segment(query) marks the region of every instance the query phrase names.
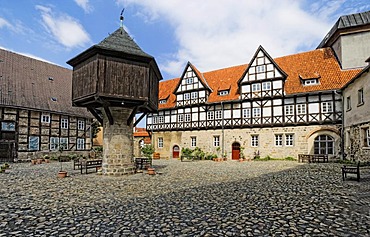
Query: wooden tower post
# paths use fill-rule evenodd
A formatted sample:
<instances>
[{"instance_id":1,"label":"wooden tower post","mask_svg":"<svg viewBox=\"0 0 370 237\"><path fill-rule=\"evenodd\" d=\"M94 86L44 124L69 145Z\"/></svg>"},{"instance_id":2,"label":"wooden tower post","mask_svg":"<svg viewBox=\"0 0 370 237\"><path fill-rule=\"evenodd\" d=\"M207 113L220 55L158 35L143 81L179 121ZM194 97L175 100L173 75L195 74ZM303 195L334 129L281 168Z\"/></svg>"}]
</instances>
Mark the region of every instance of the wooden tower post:
<instances>
[{"instance_id":1,"label":"wooden tower post","mask_svg":"<svg viewBox=\"0 0 370 237\"><path fill-rule=\"evenodd\" d=\"M74 106L83 107L87 108L103 126L104 131L103 156L103 174L108 175L122 175L130 172L133 167L133 120L136 113L144 113L153 112L158 109L158 85L162 77L158 67L154 58L142 51L122 27L121 27L99 43L91 47L67 62L73 67L72 88L72 102Z\"/></svg>"}]
</instances>

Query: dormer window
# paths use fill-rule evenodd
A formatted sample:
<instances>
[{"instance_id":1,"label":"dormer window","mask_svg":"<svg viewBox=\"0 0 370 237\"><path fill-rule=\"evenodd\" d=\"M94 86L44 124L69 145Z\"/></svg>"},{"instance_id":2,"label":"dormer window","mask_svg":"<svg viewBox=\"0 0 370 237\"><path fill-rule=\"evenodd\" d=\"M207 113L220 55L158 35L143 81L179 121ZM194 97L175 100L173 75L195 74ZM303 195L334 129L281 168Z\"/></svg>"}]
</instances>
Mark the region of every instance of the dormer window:
<instances>
[{"instance_id":1,"label":"dormer window","mask_svg":"<svg viewBox=\"0 0 370 237\"><path fill-rule=\"evenodd\" d=\"M319 84L319 79L321 76L317 73L302 73L304 74L300 74L299 77L301 79L302 85L306 86L317 85Z\"/></svg>"},{"instance_id":2,"label":"dormer window","mask_svg":"<svg viewBox=\"0 0 370 237\"><path fill-rule=\"evenodd\" d=\"M224 96L229 94L229 90L221 90L219 91L218 92L219 97L220 96Z\"/></svg>"},{"instance_id":3,"label":"dormer window","mask_svg":"<svg viewBox=\"0 0 370 237\"><path fill-rule=\"evenodd\" d=\"M160 101L159 99L159 104L166 104L167 102L167 100L165 99L161 99Z\"/></svg>"}]
</instances>

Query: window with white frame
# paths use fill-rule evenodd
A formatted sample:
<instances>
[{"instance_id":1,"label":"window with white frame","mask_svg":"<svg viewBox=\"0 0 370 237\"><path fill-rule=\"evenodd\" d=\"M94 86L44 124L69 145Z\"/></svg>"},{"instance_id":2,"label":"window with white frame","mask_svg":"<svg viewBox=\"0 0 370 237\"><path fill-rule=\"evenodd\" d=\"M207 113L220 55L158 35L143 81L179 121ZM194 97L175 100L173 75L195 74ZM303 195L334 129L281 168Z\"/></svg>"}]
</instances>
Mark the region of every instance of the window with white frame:
<instances>
[{"instance_id":1,"label":"window with white frame","mask_svg":"<svg viewBox=\"0 0 370 237\"><path fill-rule=\"evenodd\" d=\"M262 90L265 91L271 90L271 82L263 82L262 85Z\"/></svg>"},{"instance_id":2,"label":"window with white frame","mask_svg":"<svg viewBox=\"0 0 370 237\"><path fill-rule=\"evenodd\" d=\"M190 122L191 120L191 114L187 113L186 115L185 113L185 122Z\"/></svg>"},{"instance_id":3,"label":"window with white frame","mask_svg":"<svg viewBox=\"0 0 370 237\"><path fill-rule=\"evenodd\" d=\"M195 99L198 98L198 92L191 92L191 99Z\"/></svg>"},{"instance_id":4,"label":"window with white frame","mask_svg":"<svg viewBox=\"0 0 370 237\"><path fill-rule=\"evenodd\" d=\"M293 146L294 144L294 134L285 134L285 145L288 146Z\"/></svg>"},{"instance_id":5,"label":"window with white frame","mask_svg":"<svg viewBox=\"0 0 370 237\"><path fill-rule=\"evenodd\" d=\"M195 137L191 137L191 147L196 147L197 145L197 138Z\"/></svg>"},{"instance_id":6,"label":"window with white frame","mask_svg":"<svg viewBox=\"0 0 370 237\"><path fill-rule=\"evenodd\" d=\"M178 122L183 122L184 120L184 115L182 114L178 114Z\"/></svg>"},{"instance_id":7,"label":"window with white frame","mask_svg":"<svg viewBox=\"0 0 370 237\"><path fill-rule=\"evenodd\" d=\"M160 123L164 123L164 116L158 116L158 122Z\"/></svg>"},{"instance_id":8,"label":"window with white frame","mask_svg":"<svg viewBox=\"0 0 370 237\"><path fill-rule=\"evenodd\" d=\"M4 131L15 131L15 122L11 121L2 121L1 124L1 130Z\"/></svg>"},{"instance_id":9,"label":"window with white frame","mask_svg":"<svg viewBox=\"0 0 370 237\"><path fill-rule=\"evenodd\" d=\"M185 84L192 84L194 80L192 79L194 78L190 77L185 79Z\"/></svg>"},{"instance_id":10,"label":"window with white frame","mask_svg":"<svg viewBox=\"0 0 370 237\"><path fill-rule=\"evenodd\" d=\"M346 99L347 104L346 108L347 110L351 110L351 98L349 95Z\"/></svg>"},{"instance_id":11,"label":"window with white frame","mask_svg":"<svg viewBox=\"0 0 370 237\"><path fill-rule=\"evenodd\" d=\"M297 104L297 114L303 115L301 114L306 114L306 104Z\"/></svg>"},{"instance_id":12,"label":"window with white frame","mask_svg":"<svg viewBox=\"0 0 370 237\"><path fill-rule=\"evenodd\" d=\"M214 137L213 142L214 147L219 147L220 145L220 136L214 136L213 139Z\"/></svg>"},{"instance_id":13,"label":"window with white frame","mask_svg":"<svg viewBox=\"0 0 370 237\"><path fill-rule=\"evenodd\" d=\"M66 150L68 150L68 138L62 137L59 139L59 149Z\"/></svg>"},{"instance_id":14,"label":"window with white frame","mask_svg":"<svg viewBox=\"0 0 370 237\"><path fill-rule=\"evenodd\" d=\"M248 109L243 109L243 113L242 111L243 115L243 118L250 118L251 116L251 111L248 107Z\"/></svg>"},{"instance_id":15,"label":"window with white frame","mask_svg":"<svg viewBox=\"0 0 370 237\"><path fill-rule=\"evenodd\" d=\"M84 150L85 148L85 139L81 138L78 138L77 140L77 144L76 149L79 150Z\"/></svg>"},{"instance_id":16,"label":"window with white frame","mask_svg":"<svg viewBox=\"0 0 370 237\"><path fill-rule=\"evenodd\" d=\"M259 135L251 135L251 146L254 147L258 147L259 145Z\"/></svg>"},{"instance_id":17,"label":"window with white frame","mask_svg":"<svg viewBox=\"0 0 370 237\"><path fill-rule=\"evenodd\" d=\"M366 137L367 143L367 147L370 147L370 128L367 128L366 131Z\"/></svg>"},{"instance_id":18,"label":"window with white frame","mask_svg":"<svg viewBox=\"0 0 370 237\"><path fill-rule=\"evenodd\" d=\"M163 137L158 137L158 148L163 148L164 142L163 141Z\"/></svg>"},{"instance_id":19,"label":"window with white frame","mask_svg":"<svg viewBox=\"0 0 370 237\"><path fill-rule=\"evenodd\" d=\"M190 100L190 96L191 98L190 93L185 93L184 96L184 100Z\"/></svg>"},{"instance_id":20,"label":"window with white frame","mask_svg":"<svg viewBox=\"0 0 370 237\"><path fill-rule=\"evenodd\" d=\"M222 119L222 111L221 110L219 111L215 111L215 119Z\"/></svg>"},{"instance_id":21,"label":"window with white frame","mask_svg":"<svg viewBox=\"0 0 370 237\"><path fill-rule=\"evenodd\" d=\"M153 124L157 124L158 122L158 116L153 116L152 120L153 118Z\"/></svg>"},{"instance_id":22,"label":"window with white frame","mask_svg":"<svg viewBox=\"0 0 370 237\"><path fill-rule=\"evenodd\" d=\"M39 150L39 142L40 138L37 136L29 136L29 140L28 149L31 151L35 151Z\"/></svg>"},{"instance_id":23,"label":"window with white frame","mask_svg":"<svg viewBox=\"0 0 370 237\"><path fill-rule=\"evenodd\" d=\"M257 83L256 84L252 84L252 92L257 92L261 91L261 84Z\"/></svg>"},{"instance_id":24,"label":"window with white frame","mask_svg":"<svg viewBox=\"0 0 370 237\"><path fill-rule=\"evenodd\" d=\"M78 120L78 130L84 130L85 124L86 123L82 120Z\"/></svg>"},{"instance_id":25,"label":"window with white frame","mask_svg":"<svg viewBox=\"0 0 370 237\"><path fill-rule=\"evenodd\" d=\"M275 146L280 147L283 145L283 135L281 134L275 134Z\"/></svg>"},{"instance_id":26,"label":"window with white frame","mask_svg":"<svg viewBox=\"0 0 370 237\"><path fill-rule=\"evenodd\" d=\"M265 65L260 65L256 67L256 72L258 73L265 72L265 67L266 69Z\"/></svg>"},{"instance_id":27,"label":"window with white frame","mask_svg":"<svg viewBox=\"0 0 370 237\"><path fill-rule=\"evenodd\" d=\"M294 115L294 106L292 105L285 105L285 115Z\"/></svg>"},{"instance_id":28,"label":"window with white frame","mask_svg":"<svg viewBox=\"0 0 370 237\"><path fill-rule=\"evenodd\" d=\"M68 129L68 118L61 118L61 128L64 129Z\"/></svg>"},{"instance_id":29,"label":"window with white frame","mask_svg":"<svg viewBox=\"0 0 370 237\"><path fill-rule=\"evenodd\" d=\"M229 90L220 90L222 91L218 91L218 95L222 96L227 95L229 94Z\"/></svg>"},{"instance_id":30,"label":"window with white frame","mask_svg":"<svg viewBox=\"0 0 370 237\"><path fill-rule=\"evenodd\" d=\"M163 100L159 100L159 104L166 104L167 102L167 100L165 99L161 99Z\"/></svg>"},{"instance_id":31,"label":"window with white frame","mask_svg":"<svg viewBox=\"0 0 370 237\"><path fill-rule=\"evenodd\" d=\"M253 108L253 117L260 117L261 115L261 108Z\"/></svg>"},{"instance_id":32,"label":"window with white frame","mask_svg":"<svg viewBox=\"0 0 370 237\"><path fill-rule=\"evenodd\" d=\"M362 88L358 90L358 105L360 105L364 104L364 99L363 88Z\"/></svg>"},{"instance_id":33,"label":"window with white frame","mask_svg":"<svg viewBox=\"0 0 370 237\"><path fill-rule=\"evenodd\" d=\"M214 111L208 111L207 114L207 120L213 120L214 118Z\"/></svg>"},{"instance_id":34,"label":"window with white frame","mask_svg":"<svg viewBox=\"0 0 370 237\"><path fill-rule=\"evenodd\" d=\"M44 123L50 123L50 115L48 114L42 114L41 117L41 122Z\"/></svg>"},{"instance_id":35,"label":"window with white frame","mask_svg":"<svg viewBox=\"0 0 370 237\"><path fill-rule=\"evenodd\" d=\"M52 151L57 151L59 148L59 138L57 137L50 137L49 149Z\"/></svg>"},{"instance_id":36,"label":"window with white frame","mask_svg":"<svg viewBox=\"0 0 370 237\"><path fill-rule=\"evenodd\" d=\"M322 113L328 113L333 112L333 106L332 102L322 102Z\"/></svg>"},{"instance_id":37,"label":"window with white frame","mask_svg":"<svg viewBox=\"0 0 370 237\"><path fill-rule=\"evenodd\" d=\"M306 79L308 80L304 80L303 83L305 85L314 85L318 84L318 79Z\"/></svg>"}]
</instances>

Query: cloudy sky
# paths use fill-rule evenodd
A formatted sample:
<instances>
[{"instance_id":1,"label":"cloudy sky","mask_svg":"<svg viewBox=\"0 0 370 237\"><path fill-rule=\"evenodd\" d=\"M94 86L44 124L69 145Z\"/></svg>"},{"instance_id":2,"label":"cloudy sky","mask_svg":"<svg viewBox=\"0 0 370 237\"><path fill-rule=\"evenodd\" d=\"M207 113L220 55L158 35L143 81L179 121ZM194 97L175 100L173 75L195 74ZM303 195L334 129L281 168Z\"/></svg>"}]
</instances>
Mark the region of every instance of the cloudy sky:
<instances>
[{"instance_id":1,"label":"cloudy sky","mask_svg":"<svg viewBox=\"0 0 370 237\"><path fill-rule=\"evenodd\" d=\"M262 45L273 58L315 49L340 16L370 10L370 0L201 0L62 0L0 0L0 47L12 51L70 68L65 62L91 46L98 43L120 26L119 15L124 7L124 27L144 51L155 57L164 78L169 79L181 76L185 65L189 60L202 72L246 63L250 61L258 46Z\"/></svg>"}]
</instances>

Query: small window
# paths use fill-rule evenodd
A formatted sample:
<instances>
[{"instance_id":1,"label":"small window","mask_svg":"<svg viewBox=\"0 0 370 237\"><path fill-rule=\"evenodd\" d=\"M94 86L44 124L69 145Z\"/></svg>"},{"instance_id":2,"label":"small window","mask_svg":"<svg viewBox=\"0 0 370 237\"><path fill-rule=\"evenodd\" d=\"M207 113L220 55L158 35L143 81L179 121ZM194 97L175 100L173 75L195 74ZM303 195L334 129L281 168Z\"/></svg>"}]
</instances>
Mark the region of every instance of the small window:
<instances>
[{"instance_id":1,"label":"small window","mask_svg":"<svg viewBox=\"0 0 370 237\"><path fill-rule=\"evenodd\" d=\"M214 137L213 142L214 147L219 147L220 145L220 136L214 136L213 139Z\"/></svg>"},{"instance_id":2,"label":"small window","mask_svg":"<svg viewBox=\"0 0 370 237\"><path fill-rule=\"evenodd\" d=\"M260 117L261 115L261 108L253 108L253 117Z\"/></svg>"},{"instance_id":3,"label":"small window","mask_svg":"<svg viewBox=\"0 0 370 237\"><path fill-rule=\"evenodd\" d=\"M302 114L306 114L306 104L297 104L297 114L302 115Z\"/></svg>"},{"instance_id":4,"label":"small window","mask_svg":"<svg viewBox=\"0 0 370 237\"><path fill-rule=\"evenodd\" d=\"M191 114L185 114L185 122L190 122L191 120Z\"/></svg>"},{"instance_id":5,"label":"small window","mask_svg":"<svg viewBox=\"0 0 370 237\"><path fill-rule=\"evenodd\" d=\"M305 85L317 85L318 83L318 79L306 79L308 80L304 80L303 83Z\"/></svg>"},{"instance_id":6,"label":"small window","mask_svg":"<svg viewBox=\"0 0 370 237\"><path fill-rule=\"evenodd\" d=\"M294 106L292 105L286 105L285 108L285 115L294 115Z\"/></svg>"},{"instance_id":7,"label":"small window","mask_svg":"<svg viewBox=\"0 0 370 237\"><path fill-rule=\"evenodd\" d=\"M85 140L82 138L78 138L77 141L77 150L84 150L85 148Z\"/></svg>"},{"instance_id":8,"label":"small window","mask_svg":"<svg viewBox=\"0 0 370 237\"><path fill-rule=\"evenodd\" d=\"M346 110L347 108L347 111L351 110L351 98L349 95L346 99L347 105Z\"/></svg>"},{"instance_id":9,"label":"small window","mask_svg":"<svg viewBox=\"0 0 370 237\"><path fill-rule=\"evenodd\" d=\"M294 142L294 135L292 134L286 134L285 137L285 145L288 146L293 146Z\"/></svg>"},{"instance_id":10,"label":"small window","mask_svg":"<svg viewBox=\"0 0 370 237\"><path fill-rule=\"evenodd\" d=\"M163 142L163 137L158 137L158 148L163 148L164 143Z\"/></svg>"},{"instance_id":11,"label":"small window","mask_svg":"<svg viewBox=\"0 0 370 237\"><path fill-rule=\"evenodd\" d=\"M153 116L153 124L157 124L158 122L158 116Z\"/></svg>"},{"instance_id":12,"label":"small window","mask_svg":"<svg viewBox=\"0 0 370 237\"><path fill-rule=\"evenodd\" d=\"M62 118L61 121L61 128L64 129L68 129L68 118Z\"/></svg>"},{"instance_id":13,"label":"small window","mask_svg":"<svg viewBox=\"0 0 370 237\"><path fill-rule=\"evenodd\" d=\"M363 134L363 147L365 147L370 148L370 128L362 128Z\"/></svg>"},{"instance_id":14,"label":"small window","mask_svg":"<svg viewBox=\"0 0 370 237\"><path fill-rule=\"evenodd\" d=\"M190 100L190 93L185 93L184 96L184 100Z\"/></svg>"},{"instance_id":15,"label":"small window","mask_svg":"<svg viewBox=\"0 0 370 237\"><path fill-rule=\"evenodd\" d=\"M198 98L198 92L191 92L191 99L195 99Z\"/></svg>"},{"instance_id":16,"label":"small window","mask_svg":"<svg viewBox=\"0 0 370 237\"><path fill-rule=\"evenodd\" d=\"M259 136L257 135L251 135L251 146L254 147L258 147L259 145Z\"/></svg>"},{"instance_id":17,"label":"small window","mask_svg":"<svg viewBox=\"0 0 370 237\"><path fill-rule=\"evenodd\" d=\"M256 67L257 74L258 73L266 72L265 71L265 67L266 69L265 65L260 65Z\"/></svg>"},{"instance_id":18,"label":"small window","mask_svg":"<svg viewBox=\"0 0 370 237\"><path fill-rule=\"evenodd\" d=\"M158 116L158 122L160 123L164 123L164 116Z\"/></svg>"},{"instance_id":19,"label":"small window","mask_svg":"<svg viewBox=\"0 0 370 237\"><path fill-rule=\"evenodd\" d=\"M275 137L275 146L280 147L283 145L283 135L281 134L276 134Z\"/></svg>"},{"instance_id":20,"label":"small window","mask_svg":"<svg viewBox=\"0 0 370 237\"><path fill-rule=\"evenodd\" d=\"M85 122L82 120L78 120L78 130L84 130Z\"/></svg>"},{"instance_id":21,"label":"small window","mask_svg":"<svg viewBox=\"0 0 370 237\"><path fill-rule=\"evenodd\" d=\"M59 148L59 138L57 137L50 137L50 141L49 148L51 151L57 151Z\"/></svg>"},{"instance_id":22,"label":"small window","mask_svg":"<svg viewBox=\"0 0 370 237\"><path fill-rule=\"evenodd\" d=\"M197 138L195 137L191 137L191 147L196 147L197 145Z\"/></svg>"},{"instance_id":23,"label":"small window","mask_svg":"<svg viewBox=\"0 0 370 237\"><path fill-rule=\"evenodd\" d=\"M39 139L41 139L37 136L30 136L29 138L29 142L28 149L31 151L38 151L39 149Z\"/></svg>"},{"instance_id":24,"label":"small window","mask_svg":"<svg viewBox=\"0 0 370 237\"><path fill-rule=\"evenodd\" d=\"M193 79L191 76L190 78L186 78L185 80L185 84L192 84L194 80Z\"/></svg>"},{"instance_id":25,"label":"small window","mask_svg":"<svg viewBox=\"0 0 370 237\"><path fill-rule=\"evenodd\" d=\"M15 131L15 122L11 121L7 122L8 121L3 121L1 124L1 130L4 131Z\"/></svg>"},{"instance_id":26,"label":"small window","mask_svg":"<svg viewBox=\"0 0 370 237\"><path fill-rule=\"evenodd\" d=\"M362 88L358 90L358 106L365 104L364 103L364 99L363 88Z\"/></svg>"},{"instance_id":27,"label":"small window","mask_svg":"<svg viewBox=\"0 0 370 237\"><path fill-rule=\"evenodd\" d=\"M208 111L207 114L207 120L213 120L214 118L214 111Z\"/></svg>"},{"instance_id":28,"label":"small window","mask_svg":"<svg viewBox=\"0 0 370 237\"><path fill-rule=\"evenodd\" d=\"M215 111L215 119L222 119L222 111L221 110L219 111Z\"/></svg>"},{"instance_id":29,"label":"small window","mask_svg":"<svg viewBox=\"0 0 370 237\"><path fill-rule=\"evenodd\" d=\"M249 109L243 109L243 118L250 118L251 116L251 110Z\"/></svg>"},{"instance_id":30,"label":"small window","mask_svg":"<svg viewBox=\"0 0 370 237\"><path fill-rule=\"evenodd\" d=\"M55 97L51 97L51 100L54 102L58 101L57 100L57 98Z\"/></svg>"},{"instance_id":31,"label":"small window","mask_svg":"<svg viewBox=\"0 0 370 237\"><path fill-rule=\"evenodd\" d=\"M52 77L48 77L48 80L53 81L55 79Z\"/></svg>"},{"instance_id":32,"label":"small window","mask_svg":"<svg viewBox=\"0 0 370 237\"><path fill-rule=\"evenodd\" d=\"M179 114L178 117L178 122L183 122L184 120L184 115L183 114Z\"/></svg>"},{"instance_id":33,"label":"small window","mask_svg":"<svg viewBox=\"0 0 370 237\"><path fill-rule=\"evenodd\" d=\"M68 150L68 138L62 137L61 137L59 141L59 148L63 150Z\"/></svg>"},{"instance_id":34,"label":"small window","mask_svg":"<svg viewBox=\"0 0 370 237\"><path fill-rule=\"evenodd\" d=\"M271 90L271 82L263 82L262 85L262 91L267 91Z\"/></svg>"},{"instance_id":35,"label":"small window","mask_svg":"<svg viewBox=\"0 0 370 237\"><path fill-rule=\"evenodd\" d=\"M222 96L227 95L229 94L229 90L220 90L219 92L218 90L218 95Z\"/></svg>"},{"instance_id":36,"label":"small window","mask_svg":"<svg viewBox=\"0 0 370 237\"><path fill-rule=\"evenodd\" d=\"M163 100L159 100L159 104L166 104L167 102L167 100L165 99L161 99Z\"/></svg>"},{"instance_id":37,"label":"small window","mask_svg":"<svg viewBox=\"0 0 370 237\"><path fill-rule=\"evenodd\" d=\"M322 105L322 113L329 113L333 112L333 103L331 102L323 102Z\"/></svg>"},{"instance_id":38,"label":"small window","mask_svg":"<svg viewBox=\"0 0 370 237\"><path fill-rule=\"evenodd\" d=\"M41 117L41 122L44 123L50 123L50 115L46 114L42 114Z\"/></svg>"},{"instance_id":39,"label":"small window","mask_svg":"<svg viewBox=\"0 0 370 237\"><path fill-rule=\"evenodd\" d=\"M261 84L257 83L259 84L252 84L252 92L257 92L261 91Z\"/></svg>"}]
</instances>

